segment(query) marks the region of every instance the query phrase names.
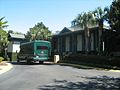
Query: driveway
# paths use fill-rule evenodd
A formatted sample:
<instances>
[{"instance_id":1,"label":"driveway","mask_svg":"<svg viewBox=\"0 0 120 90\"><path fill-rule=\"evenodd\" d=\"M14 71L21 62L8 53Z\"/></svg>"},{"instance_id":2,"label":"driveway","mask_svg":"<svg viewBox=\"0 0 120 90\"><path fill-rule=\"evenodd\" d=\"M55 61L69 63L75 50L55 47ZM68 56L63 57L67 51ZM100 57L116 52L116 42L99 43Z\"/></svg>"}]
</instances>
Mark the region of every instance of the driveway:
<instances>
[{"instance_id":1,"label":"driveway","mask_svg":"<svg viewBox=\"0 0 120 90\"><path fill-rule=\"evenodd\" d=\"M9 71L1 75L0 76L0 90L92 90L98 89L102 90L111 89L120 90L120 72L107 71L103 70L87 69L79 69L68 66L63 66L51 63L46 62L43 64L35 64L27 65L24 63L20 63L12 62L13 66L13 68Z\"/></svg>"}]
</instances>

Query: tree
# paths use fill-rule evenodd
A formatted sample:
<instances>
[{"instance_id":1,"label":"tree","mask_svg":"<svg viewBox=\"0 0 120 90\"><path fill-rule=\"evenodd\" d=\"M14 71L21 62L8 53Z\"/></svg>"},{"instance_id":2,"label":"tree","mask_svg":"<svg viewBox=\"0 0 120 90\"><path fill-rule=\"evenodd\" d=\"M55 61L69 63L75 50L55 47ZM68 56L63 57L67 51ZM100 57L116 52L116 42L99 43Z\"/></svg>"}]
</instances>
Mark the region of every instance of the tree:
<instances>
[{"instance_id":1,"label":"tree","mask_svg":"<svg viewBox=\"0 0 120 90\"><path fill-rule=\"evenodd\" d=\"M101 44L102 40L102 36L103 26L103 22L106 20L108 20L108 15L109 9L110 8L106 7L103 9L105 10L101 9L101 7L98 7L97 9L93 11L94 17L96 20L96 22L99 27L99 37L98 50L99 54L101 54L102 49L101 51L102 47L101 49L102 46L102 42Z\"/></svg>"},{"instance_id":2,"label":"tree","mask_svg":"<svg viewBox=\"0 0 120 90\"><path fill-rule=\"evenodd\" d=\"M3 29L7 27L9 25L5 25L9 22L5 21L2 20L6 17L1 17L0 20L0 45L2 46L6 45L7 41L7 32L3 30Z\"/></svg>"},{"instance_id":3,"label":"tree","mask_svg":"<svg viewBox=\"0 0 120 90\"><path fill-rule=\"evenodd\" d=\"M13 30L9 30L8 33L13 33Z\"/></svg>"},{"instance_id":4,"label":"tree","mask_svg":"<svg viewBox=\"0 0 120 90\"><path fill-rule=\"evenodd\" d=\"M90 35L89 28L88 27L92 25L95 25L96 24L95 20L93 16L93 13L91 12L85 13L87 12L79 14L77 18L72 21L72 25L75 26L77 25L82 27L83 29L84 27L85 35L85 51L89 52L90 46L89 48L90 44L90 42L89 38L90 40Z\"/></svg>"},{"instance_id":5,"label":"tree","mask_svg":"<svg viewBox=\"0 0 120 90\"><path fill-rule=\"evenodd\" d=\"M0 17L0 30L2 30L9 25L5 25L9 22L6 21L4 21L2 20L6 17Z\"/></svg>"},{"instance_id":6,"label":"tree","mask_svg":"<svg viewBox=\"0 0 120 90\"><path fill-rule=\"evenodd\" d=\"M51 35L51 31L49 31L47 27L41 22L42 23L36 23L38 24L33 27L34 28L29 28L31 29L27 32L26 37L29 41L34 40L48 40Z\"/></svg>"},{"instance_id":7,"label":"tree","mask_svg":"<svg viewBox=\"0 0 120 90\"><path fill-rule=\"evenodd\" d=\"M9 22L5 21L2 20L6 17L1 17L0 20L0 53L3 53L4 51L4 47L5 49L7 42L8 44L7 36L7 32L3 30L4 28L8 26L9 25L5 25Z\"/></svg>"},{"instance_id":8,"label":"tree","mask_svg":"<svg viewBox=\"0 0 120 90\"><path fill-rule=\"evenodd\" d=\"M111 5L110 8L109 14L108 15L108 19L111 29L111 30L108 41L110 45L109 52L113 51L116 52L120 51L120 0L114 0Z\"/></svg>"},{"instance_id":9,"label":"tree","mask_svg":"<svg viewBox=\"0 0 120 90\"><path fill-rule=\"evenodd\" d=\"M7 43L7 32L3 30L0 30L0 46L5 46Z\"/></svg>"},{"instance_id":10,"label":"tree","mask_svg":"<svg viewBox=\"0 0 120 90\"><path fill-rule=\"evenodd\" d=\"M119 32L120 34L120 0L115 0L111 3L113 4L110 6L109 19L109 23L111 27L112 30L116 30L118 34Z\"/></svg>"}]
</instances>

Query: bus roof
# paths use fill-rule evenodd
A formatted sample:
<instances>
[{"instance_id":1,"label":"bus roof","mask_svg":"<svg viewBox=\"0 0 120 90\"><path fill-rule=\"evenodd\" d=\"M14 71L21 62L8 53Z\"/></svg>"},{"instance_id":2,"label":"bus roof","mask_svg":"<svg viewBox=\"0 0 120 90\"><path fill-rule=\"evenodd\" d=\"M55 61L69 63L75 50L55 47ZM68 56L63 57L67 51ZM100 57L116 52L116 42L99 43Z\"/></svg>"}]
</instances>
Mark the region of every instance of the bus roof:
<instances>
[{"instance_id":1,"label":"bus roof","mask_svg":"<svg viewBox=\"0 0 120 90\"><path fill-rule=\"evenodd\" d=\"M51 43L48 41L40 40L36 40L34 41L27 42L25 43L20 44L22 45L29 44L37 42L42 42Z\"/></svg>"}]
</instances>

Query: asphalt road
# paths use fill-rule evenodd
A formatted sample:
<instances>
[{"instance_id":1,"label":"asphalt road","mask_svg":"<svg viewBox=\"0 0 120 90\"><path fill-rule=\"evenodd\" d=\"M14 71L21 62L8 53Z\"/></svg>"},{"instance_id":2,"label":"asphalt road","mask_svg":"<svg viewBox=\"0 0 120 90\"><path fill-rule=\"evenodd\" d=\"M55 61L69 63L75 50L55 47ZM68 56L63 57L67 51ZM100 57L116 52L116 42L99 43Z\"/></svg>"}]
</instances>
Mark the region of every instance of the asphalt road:
<instances>
[{"instance_id":1,"label":"asphalt road","mask_svg":"<svg viewBox=\"0 0 120 90\"><path fill-rule=\"evenodd\" d=\"M38 64L26 65L25 63L21 63L19 64L15 62L13 62L13 69L1 75L0 76L0 90L93 90L97 89L102 90L120 90L120 72L116 72L100 70L90 69L79 69L68 66L64 66L52 64L53 63Z\"/></svg>"}]
</instances>

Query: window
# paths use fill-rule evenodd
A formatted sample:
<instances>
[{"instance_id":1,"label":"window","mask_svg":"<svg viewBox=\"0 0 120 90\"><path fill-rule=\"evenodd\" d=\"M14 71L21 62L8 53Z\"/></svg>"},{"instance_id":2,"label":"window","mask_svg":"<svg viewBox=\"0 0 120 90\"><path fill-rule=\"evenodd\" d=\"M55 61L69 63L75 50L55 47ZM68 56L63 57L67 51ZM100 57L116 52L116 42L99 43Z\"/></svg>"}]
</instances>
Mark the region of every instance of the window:
<instances>
[{"instance_id":1,"label":"window","mask_svg":"<svg viewBox=\"0 0 120 90\"><path fill-rule=\"evenodd\" d=\"M49 48L46 46L37 46L37 49L41 50L45 50Z\"/></svg>"},{"instance_id":2,"label":"window","mask_svg":"<svg viewBox=\"0 0 120 90\"><path fill-rule=\"evenodd\" d=\"M15 42L12 43L16 44L20 44L20 42L13 41Z\"/></svg>"}]
</instances>

